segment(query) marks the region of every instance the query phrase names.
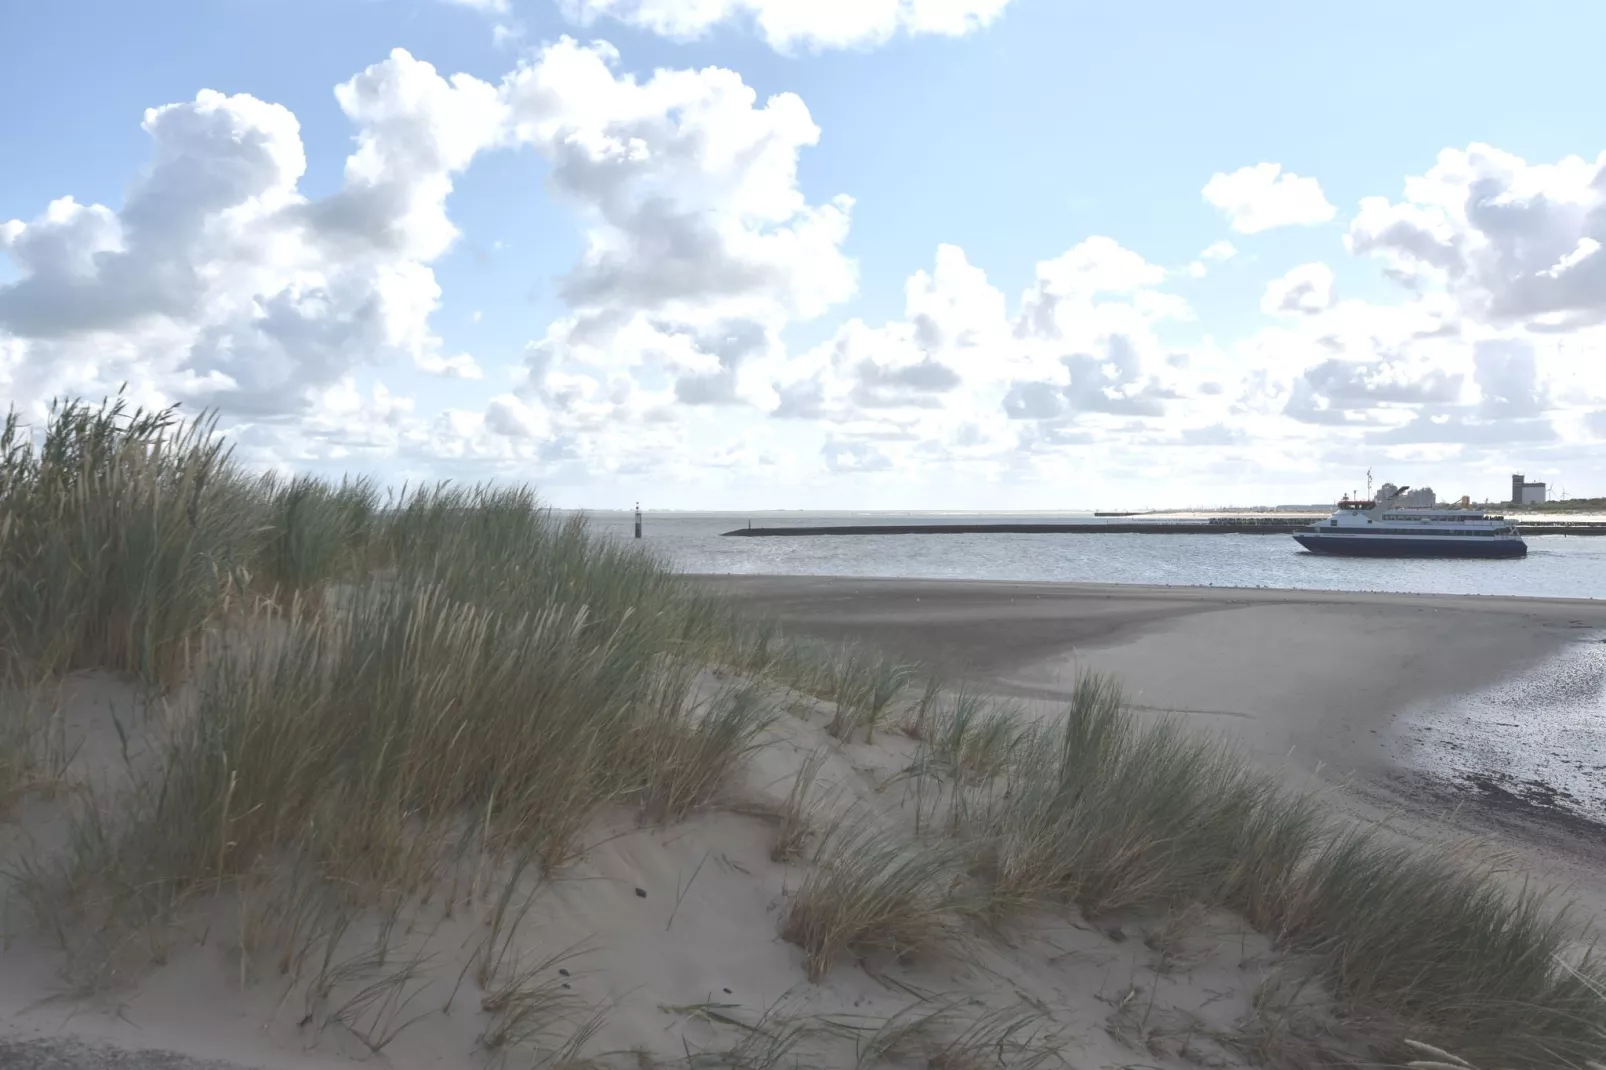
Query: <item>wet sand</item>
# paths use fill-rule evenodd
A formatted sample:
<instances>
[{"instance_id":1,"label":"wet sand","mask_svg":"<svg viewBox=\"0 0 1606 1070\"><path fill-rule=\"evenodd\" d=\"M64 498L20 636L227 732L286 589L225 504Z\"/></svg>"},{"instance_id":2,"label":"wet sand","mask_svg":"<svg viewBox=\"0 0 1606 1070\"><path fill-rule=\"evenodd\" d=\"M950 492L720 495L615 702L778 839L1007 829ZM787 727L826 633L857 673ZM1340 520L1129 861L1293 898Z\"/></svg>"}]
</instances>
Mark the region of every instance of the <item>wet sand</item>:
<instances>
[{"instance_id":1,"label":"wet sand","mask_svg":"<svg viewBox=\"0 0 1606 1070\"><path fill-rule=\"evenodd\" d=\"M1498 769L1500 755L1483 755L1489 767L1455 767L1455 753L1433 754L1434 731L1447 732L1461 696L1500 694L1501 688L1544 672L1569 650L1606 636L1606 603L1580 600L1159 587L788 577L707 577L703 581L799 634L862 641L1024 701L1048 705L1064 698L1081 668L1117 673L1137 709L1176 714L1202 729L1227 732L1267 762L1303 779L1315 775L1335 790L1335 804L1362 816L1405 815L1423 837L1442 831L1494 835L1564 882L1593 885L1606 905L1606 828L1559 805L1555 785L1520 783ZM1584 767L1606 763L1606 730L1598 736L1570 741ZM1508 733L1500 747L1533 746L1522 732Z\"/></svg>"}]
</instances>

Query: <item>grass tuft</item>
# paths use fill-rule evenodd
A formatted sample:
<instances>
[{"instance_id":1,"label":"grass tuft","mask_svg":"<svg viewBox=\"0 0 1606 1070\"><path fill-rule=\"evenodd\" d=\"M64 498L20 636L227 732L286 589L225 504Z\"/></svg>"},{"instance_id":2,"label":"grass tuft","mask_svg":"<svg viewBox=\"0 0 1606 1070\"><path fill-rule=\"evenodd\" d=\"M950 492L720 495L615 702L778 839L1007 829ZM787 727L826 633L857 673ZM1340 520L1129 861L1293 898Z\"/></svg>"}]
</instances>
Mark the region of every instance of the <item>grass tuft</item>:
<instances>
[{"instance_id":1,"label":"grass tuft","mask_svg":"<svg viewBox=\"0 0 1606 1070\"><path fill-rule=\"evenodd\" d=\"M862 646L850 645L843 648L831 664L827 685L829 697L835 704L835 714L825 730L844 742L851 741L862 729L866 743L873 743L875 730L912 679L915 671L913 666L890 661Z\"/></svg>"},{"instance_id":2,"label":"grass tuft","mask_svg":"<svg viewBox=\"0 0 1606 1070\"><path fill-rule=\"evenodd\" d=\"M695 808L710 801L730 778L741 761L759 745L760 738L778 716L766 693L753 684L719 691L702 710L687 710L690 689L670 678L666 700L671 704L646 723L642 733L643 753L634 757L646 778L642 801L652 819L659 821L679 821Z\"/></svg>"},{"instance_id":3,"label":"grass tuft","mask_svg":"<svg viewBox=\"0 0 1606 1070\"><path fill-rule=\"evenodd\" d=\"M901 957L952 944L961 937L960 917L967 909L963 865L966 855L965 847L952 841L910 842L904 835L883 828L873 815L847 814L825 833L815 858L815 866L794 895L783 926L782 937L804 949L807 977L819 981L843 953L879 950Z\"/></svg>"},{"instance_id":4,"label":"grass tuft","mask_svg":"<svg viewBox=\"0 0 1606 1070\"><path fill-rule=\"evenodd\" d=\"M819 774L831 752L825 748L819 747L810 753L801 765L785 800L780 808L771 857L773 861L784 863L796 862L802 857L810 839L816 831L817 822L824 801L817 792Z\"/></svg>"},{"instance_id":5,"label":"grass tuft","mask_svg":"<svg viewBox=\"0 0 1606 1070\"><path fill-rule=\"evenodd\" d=\"M174 408L152 412L132 408L119 396L95 409L79 401L58 402L38 435L10 411L0 432L0 672L14 684L91 666L127 672L153 683L176 684L184 665L186 648L221 611L252 557L259 519L248 481L236 472L210 418L184 424Z\"/></svg>"},{"instance_id":6,"label":"grass tuft","mask_svg":"<svg viewBox=\"0 0 1606 1070\"><path fill-rule=\"evenodd\" d=\"M1376 829L1351 829L1334 835L1290 883L1281 927L1288 946L1318 956L1335 994L1356 1003L1385 1008L1398 1019L1432 1029L1428 1036L1482 1062L1528 1067L1540 1053L1562 1065L1579 1065L1606 1052L1606 1005L1599 961L1590 953L1568 966L1576 932L1565 909L1555 909L1547 894L1528 887L1512 895L1488 863L1479 864L1446 849L1428 850L1387 842Z\"/></svg>"},{"instance_id":7,"label":"grass tuft","mask_svg":"<svg viewBox=\"0 0 1606 1070\"><path fill-rule=\"evenodd\" d=\"M380 524L381 494L372 479L344 480L337 486L305 475L286 480L270 475L255 489L264 501L266 515L257 568L258 581L291 594L358 572L364 564Z\"/></svg>"},{"instance_id":8,"label":"grass tuft","mask_svg":"<svg viewBox=\"0 0 1606 1070\"><path fill-rule=\"evenodd\" d=\"M973 786L985 784L1005 774L1013 763L1018 747L1030 741L1030 732L1021 715L1013 709L998 707L973 690L961 688L942 709L925 719L924 732L932 757L947 776L960 785Z\"/></svg>"},{"instance_id":9,"label":"grass tuft","mask_svg":"<svg viewBox=\"0 0 1606 1070\"><path fill-rule=\"evenodd\" d=\"M1046 901L1072 901L1092 915L1130 909L1162 909L1190 897L1220 902L1235 887L1274 863L1242 850L1299 839L1285 825L1304 815L1302 810L1277 811L1262 804L1278 795L1272 782L1226 746L1188 734L1172 722L1138 728L1124 710L1119 689L1105 678L1083 677L1055 730L1030 738L1006 773L1007 790L990 796L986 818L986 873L1000 909ZM1274 823L1246 841L1243 830L1251 820Z\"/></svg>"},{"instance_id":10,"label":"grass tuft","mask_svg":"<svg viewBox=\"0 0 1606 1070\"><path fill-rule=\"evenodd\" d=\"M488 980L490 985L480 1001L481 1010L490 1017L479 1041L487 1051L498 1052L514 1049L545 1051L564 1048L573 1044L574 1033L566 1024L585 1013L586 1003L567 987L566 974L558 971L581 954L580 948L570 948L537 961L524 964L510 964Z\"/></svg>"}]
</instances>

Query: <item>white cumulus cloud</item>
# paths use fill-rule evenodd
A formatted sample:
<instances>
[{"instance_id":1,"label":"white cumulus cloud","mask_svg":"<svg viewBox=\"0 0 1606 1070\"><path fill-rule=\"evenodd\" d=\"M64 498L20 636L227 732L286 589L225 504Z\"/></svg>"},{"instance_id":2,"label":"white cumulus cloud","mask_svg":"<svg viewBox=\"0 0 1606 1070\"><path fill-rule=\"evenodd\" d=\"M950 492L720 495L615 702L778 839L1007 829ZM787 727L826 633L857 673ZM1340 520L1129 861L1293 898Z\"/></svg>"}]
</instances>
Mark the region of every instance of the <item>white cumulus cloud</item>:
<instances>
[{"instance_id":1,"label":"white cumulus cloud","mask_svg":"<svg viewBox=\"0 0 1606 1070\"><path fill-rule=\"evenodd\" d=\"M57 393L108 393L126 381L135 403L193 402L218 406L243 458L282 469L336 463L407 477L512 473L548 484L787 487L951 488L1150 477L1157 456L1174 479L1235 479L1247 460L1274 474L1366 456L1459 458L1495 471L1514 457L1598 447L1606 429L1606 157L1532 164L1483 145L1446 151L1396 197L1365 200L1347 232L1354 254L1378 259L1407 288L1385 301L1337 294L1333 265L1307 262L1268 283L1259 304L1268 317L1244 336L1216 339L1168 284L1236 256L1232 242L1218 241L1170 272L1112 235L1074 235L1032 264L984 264L935 233L930 263L907 266L901 310L879 318L852 308L860 267L846 250L854 202L834 189L804 191L798 169L822 135L804 100L790 92L762 95L735 72L717 67L632 74L610 45L561 39L534 52L499 81L447 75L399 50L334 88L354 139L335 190L314 198L303 188L307 161L297 117L273 102L210 91L145 113L148 159L113 206L62 194L0 225L0 249L15 269L0 286L0 387L25 408ZM522 367L486 367L431 325L444 296L434 268L460 238L448 208L460 176L490 151L519 154L579 227L580 251L557 283L558 315L528 331ZM1243 234L1334 217L1316 182L1265 164L1213 178L1205 193ZM931 13L946 9L962 30L976 7L863 2L827 33L828 4L772 9L816 28L776 33L789 44L871 40L884 32L945 32ZM376 380L393 368L457 381L439 398L406 396ZM705 8L663 5L650 11L706 13L687 33L731 17L762 23L760 5L711 0ZM476 292L451 321L480 324ZM647 18L647 3L592 13ZM486 305L482 334L506 337ZM1027 283L1007 296L996 280L1020 275Z\"/></svg>"},{"instance_id":2,"label":"white cumulus cloud","mask_svg":"<svg viewBox=\"0 0 1606 1070\"><path fill-rule=\"evenodd\" d=\"M1092 237L1037 265L1034 280L1011 309L1004 296L958 246L939 246L932 269L918 271L906 282L904 316L878 325L850 319L826 341L799 355L775 362L775 417L829 425L828 460L834 472L874 470L884 462L900 469L958 465L984 479L987 465L1015 464L1022 456L1090 442L1164 420L1175 401L1200 391L1186 360L1159 343L1156 324L1190 316L1186 303L1159 290L1167 272L1108 237Z\"/></svg>"},{"instance_id":3,"label":"white cumulus cloud","mask_svg":"<svg viewBox=\"0 0 1606 1070\"><path fill-rule=\"evenodd\" d=\"M905 285L905 318L874 326L854 318L837 329L829 340L797 357L780 354L766 363L774 393L773 413L788 419L826 419L839 423L869 420L868 426L909 419L907 410L947 410L957 387L984 377L1004 359L1010 342L1004 297L956 245L939 245L933 269L914 272Z\"/></svg>"},{"instance_id":4,"label":"white cumulus cloud","mask_svg":"<svg viewBox=\"0 0 1606 1070\"><path fill-rule=\"evenodd\" d=\"M820 133L800 98L786 92L764 100L730 70L659 71L644 82L617 70L617 55L607 45L583 46L564 38L507 77L503 87L513 140L533 146L549 160L551 187L577 212L585 231L586 249L559 289L571 311L529 345L523 399L548 409L555 431L585 449L643 450L631 425L673 423L676 408L768 398L768 386L746 370L785 351L779 336L788 324L819 316L856 292L857 266L843 252L852 203L846 196L811 205L797 186L797 157Z\"/></svg>"},{"instance_id":5,"label":"white cumulus cloud","mask_svg":"<svg viewBox=\"0 0 1606 1070\"><path fill-rule=\"evenodd\" d=\"M117 211L62 198L31 222L13 220L0 227L0 244L22 272L18 281L0 288L0 330L19 340L22 353L12 377L20 395L75 389L113 389L125 377L149 385L154 397L193 399L242 418L279 419L312 411L360 367L402 359L425 371L474 378L479 370L469 354L445 355L428 322L441 297L430 263L444 253L458 234L444 212L455 175L503 133L496 87L468 77L442 78L433 67L400 50L336 88L336 100L359 129L340 190L323 199L308 199L298 189L306 164L298 122L286 108L248 96L202 91L191 101L150 109L143 120L152 155Z\"/></svg>"},{"instance_id":6,"label":"white cumulus cloud","mask_svg":"<svg viewBox=\"0 0 1606 1070\"><path fill-rule=\"evenodd\" d=\"M1215 173L1202 189L1204 199L1227 215L1233 229L1243 234L1252 234L1279 227L1294 225L1314 225L1332 220L1336 214L1336 208L1326 200L1317 179L1284 171L1279 163L1264 162L1229 173Z\"/></svg>"},{"instance_id":7,"label":"white cumulus cloud","mask_svg":"<svg viewBox=\"0 0 1606 1070\"><path fill-rule=\"evenodd\" d=\"M1326 263L1315 262L1298 266L1268 284L1261 302L1261 309L1268 314L1315 314L1326 310L1334 304L1334 273Z\"/></svg>"},{"instance_id":8,"label":"white cumulus cloud","mask_svg":"<svg viewBox=\"0 0 1606 1070\"><path fill-rule=\"evenodd\" d=\"M1347 236L1352 251L1381 258L1390 274L1412 288L1442 287L1455 296L1469 315L1491 321L1552 329L1602 322L1606 311L1606 152L1591 162L1574 155L1553 164L1533 164L1487 145L1474 144L1465 149L1445 149L1427 173L1407 179L1402 199L1365 198Z\"/></svg>"},{"instance_id":9,"label":"white cumulus cloud","mask_svg":"<svg viewBox=\"0 0 1606 1070\"><path fill-rule=\"evenodd\" d=\"M750 23L769 45L779 50L861 47L883 43L898 34L960 37L985 27L1001 16L1010 0L557 0L564 15L584 26L604 16L672 39L695 39L724 22Z\"/></svg>"},{"instance_id":10,"label":"white cumulus cloud","mask_svg":"<svg viewBox=\"0 0 1606 1070\"><path fill-rule=\"evenodd\" d=\"M1238 251L1230 242L1222 240L1213 243L1200 252L1199 257L1187 265L1186 272L1190 277L1201 278L1208 274L1211 264L1224 262L1236 256Z\"/></svg>"}]
</instances>

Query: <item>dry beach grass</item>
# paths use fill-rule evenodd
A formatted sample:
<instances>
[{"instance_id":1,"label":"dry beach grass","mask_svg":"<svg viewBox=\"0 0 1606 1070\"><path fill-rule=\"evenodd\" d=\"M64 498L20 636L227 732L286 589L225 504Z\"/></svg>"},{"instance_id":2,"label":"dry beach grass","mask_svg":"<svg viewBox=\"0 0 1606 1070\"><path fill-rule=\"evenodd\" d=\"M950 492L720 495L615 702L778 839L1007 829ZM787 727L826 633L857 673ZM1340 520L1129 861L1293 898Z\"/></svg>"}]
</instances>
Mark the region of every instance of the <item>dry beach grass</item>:
<instances>
[{"instance_id":1,"label":"dry beach grass","mask_svg":"<svg viewBox=\"0 0 1606 1070\"><path fill-rule=\"evenodd\" d=\"M794 642L680 579L660 561L545 511L527 489L421 487L387 499L372 483L255 478L233 464L212 426L109 405L63 404L38 437L12 416L0 441L0 802L18 820L48 804L53 828L8 846L8 930L18 943L47 940L73 997L129 988L227 931L226 969L239 998L322 1052L393 1055L421 1023L473 1043L450 1059L521 1059L534 1066L1079 1066L1118 1034L1134 1065L1182 1065L1205 1044L1217 1065L1421 1062L1426 1042L1488 1070L1582 1066L1606 1050L1602 972L1557 904L1537 890L1513 896L1466 852L1410 849L1373 829L1343 825L1223 742L1129 713L1115 681L1087 675L1057 718L1044 722L965 686L920 685L920 669L866 648ZM590 867L678 858L681 832L699 847L670 878L657 958L687 952L701 926L746 924L731 943L692 943L701 955L781 963L761 1014L708 995L652 1008L679 1026L622 1029L635 979L608 979L609 999L586 998L589 970L647 889L577 884ZM1157 994L1185 971L1200 918L1230 916L1258 934L1277 970L1246 986L1238 1020L1162 1029ZM1157 963L1117 993L1097 993L1035 942L1046 917L1070 920L1091 953L1131 957L1111 931L1144 926ZM121 673L140 701L110 714L116 742L93 755L65 735L62 689L89 671ZM821 993L870 990L905 1000L873 1015L866 995L835 1007ZM963 999L924 984L936 977L971 985ZM650 852L630 838L643 827L659 836Z\"/></svg>"}]
</instances>

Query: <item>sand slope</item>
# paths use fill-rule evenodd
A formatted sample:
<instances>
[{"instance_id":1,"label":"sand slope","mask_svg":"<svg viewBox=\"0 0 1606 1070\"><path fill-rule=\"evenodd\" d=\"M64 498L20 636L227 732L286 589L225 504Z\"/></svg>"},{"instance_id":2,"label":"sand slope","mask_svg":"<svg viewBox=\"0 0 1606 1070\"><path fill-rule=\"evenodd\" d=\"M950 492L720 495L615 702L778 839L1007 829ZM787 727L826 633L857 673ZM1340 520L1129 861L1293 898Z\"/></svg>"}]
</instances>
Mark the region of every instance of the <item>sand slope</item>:
<instances>
[{"instance_id":1,"label":"sand slope","mask_svg":"<svg viewBox=\"0 0 1606 1070\"><path fill-rule=\"evenodd\" d=\"M592 1021L584 1053L607 1066L915 1066L946 1057L964 1067L967 1042L1015 1066L1244 1066L1242 1029L1262 1030L1255 1000L1282 971L1265 940L1225 913L1086 921L1073 911L1041 913L996 932L974 932L957 952L840 963L816 984L804 979L802 951L778 937L781 914L809 864L772 861L777 810L809 755L820 749L821 822L842 811L875 812L892 825L912 820L916 804L904 775L916 745L893 733L866 744L842 745L824 733L825 705L794 695L785 713L722 803L670 828L643 827L630 811L610 814L592 830L586 856L544 881L468 872L461 887L400 911L384 940L378 914L361 917L331 946L328 963L280 973L257 911L271 889L226 889L199 896L183 929L158 935L160 963L124 969L100 992L77 991L67 980L67 961L14 900L7 904L8 947L0 956L0 1059L18 1066L107 1066L196 1070L201 1066L332 1067L357 1063L403 1068L538 1065ZM139 723L132 690L101 674L69 680L62 706L78 769L115 767L123 759L114 723ZM557 1012L522 1024L533 1032L508 1049L487 1050L486 1035L507 1019L484 1009L501 982L478 983L479 963L494 957L501 980L528 969ZM3 845L7 864L64 848L64 798L32 802L10 816ZM316 995L316 974L341 975ZM386 962L362 964L378 945Z\"/></svg>"},{"instance_id":2,"label":"sand slope","mask_svg":"<svg viewBox=\"0 0 1606 1070\"><path fill-rule=\"evenodd\" d=\"M734 576L704 578L704 582L799 634L867 642L1052 709L1065 696L1080 667L1115 673L1141 708L1180 716L1201 730L1225 733L1303 786L1318 777L1334 810L1370 820L1387 819L1400 834L1420 841L1460 835L1487 838L1516 856L1515 880L1532 875L1578 894L1587 915L1606 915L1606 828L1527 801L1478 789L1464 774L1449 782L1410 762L1434 730L1415 710L1456 710L1457 699L1548 668L1569 646L1606 640L1606 603L1584 600L1068 584ZM1573 730L1567 741L1584 765L1606 765L1606 705L1596 696L1590 735ZM1538 737L1512 736L1511 746L1539 746Z\"/></svg>"},{"instance_id":3,"label":"sand slope","mask_svg":"<svg viewBox=\"0 0 1606 1070\"><path fill-rule=\"evenodd\" d=\"M819 826L846 812L910 830L923 803L908 772L918 745L893 731L845 745L826 734L827 705L792 693L780 718L719 802L668 828L644 826L632 810L606 813L589 832L584 856L543 879L475 864L422 901L348 917L338 934L305 944L306 958L285 970L267 906L284 890L268 884L201 891L179 930L145 933L109 954L98 991L83 987L84 960L66 957L13 894L5 901L7 943L0 955L0 1060L9 1065L155 1068L388 1066L853 1067L911 1066L1240 1067L1283 1052L1298 1065L1300 1032L1325 1020L1320 990L1239 920L1220 911L1087 920L1073 910L1035 913L998 931L972 929L953 950L841 961L815 983L805 979L803 951L780 938L783 917L811 862L773 860L777 812L812 755L818 755ZM1393 806L1401 834L1429 838L1457 828L1459 816L1386 796L1394 711L1424 694L1449 693L1518 671L1606 620L1606 609L1571 603L1215 591L815 580L730 580L719 585L805 633L873 641L1049 710L1081 666L1120 672L1143 706L1229 733L1295 779L1328 776L1333 807L1372 817ZM150 762L146 717L132 688L102 673L70 678L59 695L61 752L72 756L69 775L114 790L119 777ZM8 871L69 849L66 795L15 806L0 829L0 861ZM1601 871L1580 854L1513 839L1526 868L1599 891ZM1298 998L1305 1010L1284 1015L1284 1001Z\"/></svg>"}]
</instances>

